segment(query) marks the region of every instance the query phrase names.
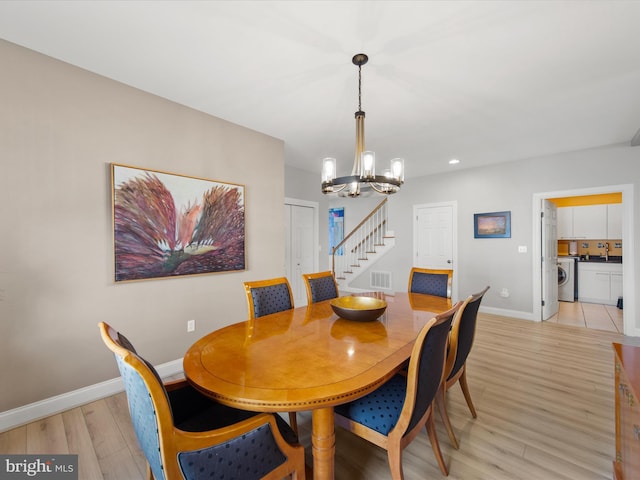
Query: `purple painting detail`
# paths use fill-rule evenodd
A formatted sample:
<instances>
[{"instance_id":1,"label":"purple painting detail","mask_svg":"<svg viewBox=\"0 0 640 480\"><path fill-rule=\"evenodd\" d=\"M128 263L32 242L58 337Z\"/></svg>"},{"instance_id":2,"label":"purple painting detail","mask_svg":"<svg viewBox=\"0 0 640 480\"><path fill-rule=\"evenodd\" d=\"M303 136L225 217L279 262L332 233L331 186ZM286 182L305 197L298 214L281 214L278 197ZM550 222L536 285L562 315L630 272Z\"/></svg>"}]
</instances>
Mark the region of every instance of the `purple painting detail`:
<instances>
[{"instance_id":1,"label":"purple painting detail","mask_svg":"<svg viewBox=\"0 0 640 480\"><path fill-rule=\"evenodd\" d=\"M113 173L115 280L122 281L241 270L245 270L245 254L244 187L223 183L122 166L113 164Z\"/></svg>"}]
</instances>

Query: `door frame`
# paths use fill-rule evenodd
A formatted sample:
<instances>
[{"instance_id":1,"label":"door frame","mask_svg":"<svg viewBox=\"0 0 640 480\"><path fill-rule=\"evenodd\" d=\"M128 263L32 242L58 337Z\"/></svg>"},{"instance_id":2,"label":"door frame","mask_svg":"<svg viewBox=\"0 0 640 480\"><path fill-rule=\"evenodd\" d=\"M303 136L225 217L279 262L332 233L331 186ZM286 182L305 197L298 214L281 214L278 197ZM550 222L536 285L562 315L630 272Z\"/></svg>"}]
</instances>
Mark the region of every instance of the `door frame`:
<instances>
[{"instance_id":1,"label":"door frame","mask_svg":"<svg viewBox=\"0 0 640 480\"><path fill-rule=\"evenodd\" d=\"M451 297L453 302L458 301L459 283L458 279L460 278L458 264L458 222L457 201L452 201L438 202L423 204L413 204L413 248L411 261L411 265L414 266L414 261L416 257L418 245L417 244L417 215L418 209L425 208L433 208L449 206L452 207L452 230L451 234L452 242L452 267L453 272L452 281L452 293Z\"/></svg>"},{"instance_id":2,"label":"door frame","mask_svg":"<svg viewBox=\"0 0 640 480\"><path fill-rule=\"evenodd\" d=\"M542 272L541 261L541 248L542 236L540 220L541 200L552 198L622 192L622 201L623 211L622 218L623 268L623 296L624 300L623 319L623 334L629 336L640 336L635 323L635 313L636 307L635 298L635 278L634 267L635 263L634 240L634 184L619 185L605 186L548 192L534 193L532 202L533 238L532 245L533 281L533 320L540 322L542 313L541 303L542 293L542 287L541 276Z\"/></svg>"},{"instance_id":3,"label":"door frame","mask_svg":"<svg viewBox=\"0 0 640 480\"><path fill-rule=\"evenodd\" d=\"M305 207L313 209L313 238L314 242L313 247L313 271L317 272L319 268L319 203L317 202L310 201L285 197L283 206L287 205ZM288 253L290 253L285 251L285 262L289 262L290 260ZM288 271L286 263L284 271ZM286 227L288 234L289 232L288 226Z\"/></svg>"}]
</instances>

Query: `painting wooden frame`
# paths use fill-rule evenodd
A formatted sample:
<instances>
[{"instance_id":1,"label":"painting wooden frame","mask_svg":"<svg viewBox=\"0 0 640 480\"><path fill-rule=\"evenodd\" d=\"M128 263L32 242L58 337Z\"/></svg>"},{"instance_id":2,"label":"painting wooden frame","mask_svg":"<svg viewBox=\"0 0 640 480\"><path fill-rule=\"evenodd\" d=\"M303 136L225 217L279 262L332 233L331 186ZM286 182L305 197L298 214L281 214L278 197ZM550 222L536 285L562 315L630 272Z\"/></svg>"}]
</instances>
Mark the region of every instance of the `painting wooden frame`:
<instances>
[{"instance_id":1,"label":"painting wooden frame","mask_svg":"<svg viewBox=\"0 0 640 480\"><path fill-rule=\"evenodd\" d=\"M474 215L474 238L511 238L511 215L510 211L503 211L501 212L479 213Z\"/></svg>"},{"instance_id":2,"label":"painting wooden frame","mask_svg":"<svg viewBox=\"0 0 640 480\"><path fill-rule=\"evenodd\" d=\"M162 171L111 163L112 205L115 281L118 282L245 270L245 186Z\"/></svg>"}]
</instances>

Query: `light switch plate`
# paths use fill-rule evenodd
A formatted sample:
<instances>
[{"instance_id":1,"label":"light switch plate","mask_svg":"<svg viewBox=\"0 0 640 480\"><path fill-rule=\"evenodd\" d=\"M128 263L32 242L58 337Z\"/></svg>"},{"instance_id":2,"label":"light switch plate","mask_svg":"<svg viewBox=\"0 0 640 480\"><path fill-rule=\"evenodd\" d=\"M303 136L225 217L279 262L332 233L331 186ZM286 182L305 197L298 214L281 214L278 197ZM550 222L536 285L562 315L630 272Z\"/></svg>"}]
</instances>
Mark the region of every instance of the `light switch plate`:
<instances>
[{"instance_id":1,"label":"light switch plate","mask_svg":"<svg viewBox=\"0 0 640 480\"><path fill-rule=\"evenodd\" d=\"M518 246L518 253L527 253L527 246Z\"/></svg>"}]
</instances>

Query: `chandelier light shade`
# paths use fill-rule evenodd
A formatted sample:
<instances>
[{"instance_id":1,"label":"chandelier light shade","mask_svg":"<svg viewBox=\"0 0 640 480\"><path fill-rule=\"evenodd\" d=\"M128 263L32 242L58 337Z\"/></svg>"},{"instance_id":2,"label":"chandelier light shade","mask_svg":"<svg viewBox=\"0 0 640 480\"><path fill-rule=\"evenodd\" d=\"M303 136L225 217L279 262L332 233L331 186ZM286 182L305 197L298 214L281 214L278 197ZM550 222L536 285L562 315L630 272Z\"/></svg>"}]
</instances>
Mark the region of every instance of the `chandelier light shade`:
<instances>
[{"instance_id":1,"label":"chandelier light shade","mask_svg":"<svg viewBox=\"0 0 640 480\"><path fill-rule=\"evenodd\" d=\"M323 159L322 170L322 193L327 194L337 193L342 196L356 197L372 191L382 194L392 194L398 192L404 181L404 160L400 158L395 158L390 161L389 168L383 170L381 175L376 175L375 155L373 151L365 150L364 122L365 114L361 106L361 67L369 61L367 55L361 53L354 56L351 62L358 67L358 110L355 114L356 126L356 138L354 162L352 171L350 176L337 177L337 166L335 158L329 157Z\"/></svg>"}]
</instances>

